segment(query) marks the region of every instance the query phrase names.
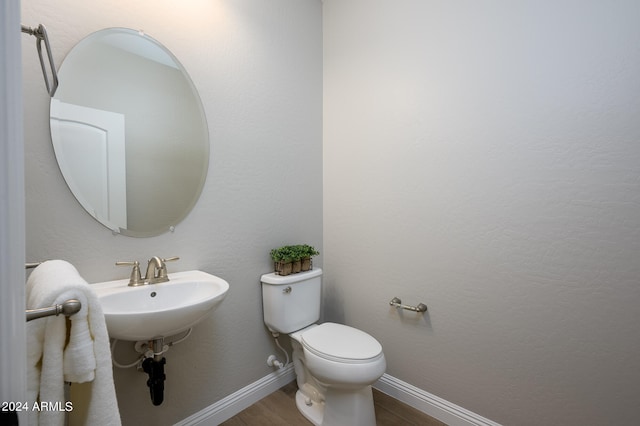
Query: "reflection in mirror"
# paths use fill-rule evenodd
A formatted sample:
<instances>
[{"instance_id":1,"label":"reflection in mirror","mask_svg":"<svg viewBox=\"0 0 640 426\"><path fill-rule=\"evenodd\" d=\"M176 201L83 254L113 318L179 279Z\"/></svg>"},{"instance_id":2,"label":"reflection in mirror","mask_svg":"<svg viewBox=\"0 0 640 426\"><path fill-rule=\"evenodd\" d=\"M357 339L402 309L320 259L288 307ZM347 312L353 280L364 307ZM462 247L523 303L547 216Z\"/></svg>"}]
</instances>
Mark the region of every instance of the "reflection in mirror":
<instances>
[{"instance_id":1,"label":"reflection in mirror","mask_svg":"<svg viewBox=\"0 0 640 426\"><path fill-rule=\"evenodd\" d=\"M59 86L50 106L51 135L57 161L66 182L76 198L89 214L115 232L138 237L160 235L185 218L198 199L206 178L209 158L209 144L206 120L199 96L187 73L174 56L158 42L141 32L120 28L111 28L91 34L75 46L66 57L59 70Z\"/></svg>"}]
</instances>

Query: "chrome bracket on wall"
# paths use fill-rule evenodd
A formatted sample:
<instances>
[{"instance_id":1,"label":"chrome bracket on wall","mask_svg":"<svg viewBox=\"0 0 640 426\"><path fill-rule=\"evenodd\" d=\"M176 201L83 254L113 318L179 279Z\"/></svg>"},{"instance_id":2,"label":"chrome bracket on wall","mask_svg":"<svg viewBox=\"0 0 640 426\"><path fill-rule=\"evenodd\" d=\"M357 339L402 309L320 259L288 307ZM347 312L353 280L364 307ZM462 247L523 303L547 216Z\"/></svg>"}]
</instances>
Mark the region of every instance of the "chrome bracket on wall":
<instances>
[{"instance_id":1,"label":"chrome bracket on wall","mask_svg":"<svg viewBox=\"0 0 640 426\"><path fill-rule=\"evenodd\" d=\"M389 305L408 310L422 313L427 311L427 307L424 303L420 303L416 306L403 305L401 299L394 297L389 303Z\"/></svg>"}]
</instances>

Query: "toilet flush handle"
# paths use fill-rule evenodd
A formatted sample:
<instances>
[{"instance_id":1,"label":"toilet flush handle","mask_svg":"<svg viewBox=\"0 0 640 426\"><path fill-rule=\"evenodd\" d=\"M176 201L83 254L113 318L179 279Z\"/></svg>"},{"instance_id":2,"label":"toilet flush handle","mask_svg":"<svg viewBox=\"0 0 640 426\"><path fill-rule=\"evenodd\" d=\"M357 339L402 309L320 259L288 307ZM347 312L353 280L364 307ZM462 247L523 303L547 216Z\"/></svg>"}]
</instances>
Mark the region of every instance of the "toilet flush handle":
<instances>
[{"instance_id":1,"label":"toilet flush handle","mask_svg":"<svg viewBox=\"0 0 640 426\"><path fill-rule=\"evenodd\" d=\"M287 294L291 293L292 289L291 286L287 286L282 292L285 294Z\"/></svg>"}]
</instances>

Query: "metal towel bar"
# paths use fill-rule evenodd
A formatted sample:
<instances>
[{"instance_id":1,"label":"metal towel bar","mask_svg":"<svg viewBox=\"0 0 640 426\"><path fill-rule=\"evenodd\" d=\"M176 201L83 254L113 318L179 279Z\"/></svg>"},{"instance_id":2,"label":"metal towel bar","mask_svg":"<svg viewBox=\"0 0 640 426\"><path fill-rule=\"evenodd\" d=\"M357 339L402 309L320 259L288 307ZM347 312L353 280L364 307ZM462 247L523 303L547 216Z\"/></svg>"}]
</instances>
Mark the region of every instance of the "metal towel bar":
<instances>
[{"instance_id":1,"label":"metal towel bar","mask_svg":"<svg viewBox=\"0 0 640 426\"><path fill-rule=\"evenodd\" d=\"M50 307L27 310L25 311L26 315L26 320L27 322L32 320L44 317L62 314L68 317L80 311L81 307L81 302L76 299L71 299L62 303ZM30 269L38 266L43 262L29 262L25 264L25 269Z\"/></svg>"},{"instance_id":2,"label":"metal towel bar","mask_svg":"<svg viewBox=\"0 0 640 426\"><path fill-rule=\"evenodd\" d=\"M28 310L26 310L26 322L36 319L44 317L62 314L68 317L80 311L81 307L81 302L75 299L70 299L65 302L50 307Z\"/></svg>"},{"instance_id":3,"label":"metal towel bar","mask_svg":"<svg viewBox=\"0 0 640 426\"><path fill-rule=\"evenodd\" d=\"M424 303L420 303L416 306L403 305L401 299L395 297L388 303L392 306L393 306L407 310L422 313L427 311L427 307Z\"/></svg>"}]
</instances>

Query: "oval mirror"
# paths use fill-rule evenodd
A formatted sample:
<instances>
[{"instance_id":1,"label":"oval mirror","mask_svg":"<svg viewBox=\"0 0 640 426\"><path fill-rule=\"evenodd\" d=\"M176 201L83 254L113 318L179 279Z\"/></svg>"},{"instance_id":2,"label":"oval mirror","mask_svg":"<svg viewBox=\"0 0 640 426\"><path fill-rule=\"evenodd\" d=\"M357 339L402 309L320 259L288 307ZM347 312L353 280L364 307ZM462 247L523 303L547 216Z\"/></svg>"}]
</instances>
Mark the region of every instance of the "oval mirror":
<instances>
[{"instance_id":1,"label":"oval mirror","mask_svg":"<svg viewBox=\"0 0 640 426\"><path fill-rule=\"evenodd\" d=\"M204 111L198 94L188 74L171 52L154 39L139 31L121 28L110 28L91 34L78 43L65 58L58 72L59 86L50 104L51 137L57 161L68 187L86 211L102 224L115 232L138 237L158 235L169 230L187 216L199 197L207 175L209 156L208 132Z\"/></svg>"}]
</instances>

